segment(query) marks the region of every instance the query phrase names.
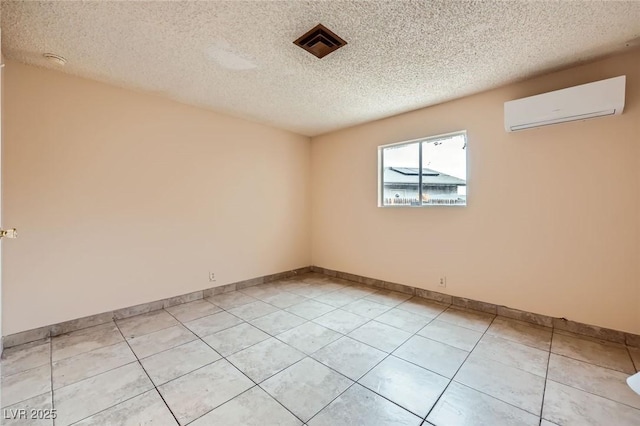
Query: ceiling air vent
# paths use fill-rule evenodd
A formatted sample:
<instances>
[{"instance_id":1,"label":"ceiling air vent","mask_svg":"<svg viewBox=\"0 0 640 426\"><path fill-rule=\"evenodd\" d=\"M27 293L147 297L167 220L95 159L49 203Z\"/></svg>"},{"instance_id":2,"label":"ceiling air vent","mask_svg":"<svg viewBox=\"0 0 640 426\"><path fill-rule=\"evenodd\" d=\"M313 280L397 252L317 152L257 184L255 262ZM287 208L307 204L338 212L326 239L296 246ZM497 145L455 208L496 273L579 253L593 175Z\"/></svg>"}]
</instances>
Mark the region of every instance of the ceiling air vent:
<instances>
[{"instance_id":1,"label":"ceiling air vent","mask_svg":"<svg viewBox=\"0 0 640 426\"><path fill-rule=\"evenodd\" d=\"M294 43L320 59L348 43L334 33L319 23L318 25L300 37Z\"/></svg>"}]
</instances>

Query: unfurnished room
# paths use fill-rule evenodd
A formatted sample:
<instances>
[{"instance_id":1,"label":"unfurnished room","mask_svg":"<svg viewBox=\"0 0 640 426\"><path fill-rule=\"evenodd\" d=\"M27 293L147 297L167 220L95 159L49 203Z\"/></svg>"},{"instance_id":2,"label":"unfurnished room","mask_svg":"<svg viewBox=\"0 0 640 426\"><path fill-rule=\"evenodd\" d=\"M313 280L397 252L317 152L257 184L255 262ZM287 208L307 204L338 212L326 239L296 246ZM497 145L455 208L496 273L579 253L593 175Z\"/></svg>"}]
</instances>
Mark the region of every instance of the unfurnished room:
<instances>
[{"instance_id":1,"label":"unfurnished room","mask_svg":"<svg viewBox=\"0 0 640 426\"><path fill-rule=\"evenodd\" d=\"M119 425L268 426L640 426L640 1L269 0L201 1L0 1L1 34L0 424L16 426Z\"/></svg>"}]
</instances>

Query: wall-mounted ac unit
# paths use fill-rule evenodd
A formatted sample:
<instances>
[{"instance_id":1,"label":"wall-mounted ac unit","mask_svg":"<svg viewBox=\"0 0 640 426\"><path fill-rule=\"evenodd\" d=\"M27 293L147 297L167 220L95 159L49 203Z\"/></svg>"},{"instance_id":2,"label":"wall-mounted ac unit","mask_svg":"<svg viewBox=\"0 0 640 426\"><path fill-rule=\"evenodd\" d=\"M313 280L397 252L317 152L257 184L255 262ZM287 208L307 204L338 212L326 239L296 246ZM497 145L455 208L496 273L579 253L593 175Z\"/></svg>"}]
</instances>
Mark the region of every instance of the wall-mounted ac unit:
<instances>
[{"instance_id":1,"label":"wall-mounted ac unit","mask_svg":"<svg viewBox=\"0 0 640 426\"><path fill-rule=\"evenodd\" d=\"M625 91L626 75L616 77L525 98L506 102L504 108L505 130L510 132L561 123L619 114L623 111L625 100Z\"/></svg>"}]
</instances>

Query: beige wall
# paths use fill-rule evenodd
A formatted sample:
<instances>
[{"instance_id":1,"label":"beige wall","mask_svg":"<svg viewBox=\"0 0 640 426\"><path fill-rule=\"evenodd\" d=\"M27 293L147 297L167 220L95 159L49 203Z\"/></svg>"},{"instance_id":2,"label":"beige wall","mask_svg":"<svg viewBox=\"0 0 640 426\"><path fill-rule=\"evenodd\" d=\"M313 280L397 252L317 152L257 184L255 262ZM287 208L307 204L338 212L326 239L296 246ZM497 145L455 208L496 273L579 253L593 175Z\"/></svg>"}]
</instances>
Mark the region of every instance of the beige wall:
<instances>
[{"instance_id":1,"label":"beige wall","mask_svg":"<svg viewBox=\"0 0 640 426\"><path fill-rule=\"evenodd\" d=\"M159 98L9 61L5 69L4 152L4 223L19 230L20 238L4 245L3 335L49 324L303 266L310 265L309 204L310 140L301 136ZM217 283L209 283L208 271L216 272Z\"/></svg>"},{"instance_id":2,"label":"beige wall","mask_svg":"<svg viewBox=\"0 0 640 426\"><path fill-rule=\"evenodd\" d=\"M5 71L3 131L4 225L19 228L21 238L4 244L3 335L209 287L208 271L217 273L217 285L312 264L640 334L640 50L463 99L310 139L155 97L9 61ZM377 145L467 129L469 142L469 205L465 208L384 209L377 207ZM622 74L627 74L627 103L624 115L509 134L503 131L503 101ZM436 287L439 276L447 275L447 289Z\"/></svg>"},{"instance_id":3,"label":"beige wall","mask_svg":"<svg viewBox=\"0 0 640 426\"><path fill-rule=\"evenodd\" d=\"M640 51L634 52L421 110L351 128L312 139L312 260L315 265L527 310L640 334ZM377 146L465 129L468 133L468 207L377 208ZM505 101L623 74L627 75L627 100L624 115L507 134L503 126L503 105ZM438 277L447 276L447 289L437 287Z\"/></svg>"}]
</instances>

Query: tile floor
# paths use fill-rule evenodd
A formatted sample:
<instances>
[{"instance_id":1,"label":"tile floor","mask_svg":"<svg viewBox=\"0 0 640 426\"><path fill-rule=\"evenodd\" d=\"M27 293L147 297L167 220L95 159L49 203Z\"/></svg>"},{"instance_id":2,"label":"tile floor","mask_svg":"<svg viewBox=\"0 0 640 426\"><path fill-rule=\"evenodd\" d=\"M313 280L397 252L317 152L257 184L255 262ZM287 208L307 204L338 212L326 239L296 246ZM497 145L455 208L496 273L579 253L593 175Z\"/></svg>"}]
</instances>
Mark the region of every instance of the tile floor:
<instances>
[{"instance_id":1,"label":"tile floor","mask_svg":"<svg viewBox=\"0 0 640 426\"><path fill-rule=\"evenodd\" d=\"M393 292L382 291L315 274L232 292L5 350L2 362L2 424L11 425L177 425L426 425L640 425L640 396L630 391L624 379L640 367L640 350L474 311L460 309ZM47 410L56 409L56 419L29 420L9 419L20 409Z\"/></svg>"}]
</instances>

